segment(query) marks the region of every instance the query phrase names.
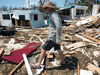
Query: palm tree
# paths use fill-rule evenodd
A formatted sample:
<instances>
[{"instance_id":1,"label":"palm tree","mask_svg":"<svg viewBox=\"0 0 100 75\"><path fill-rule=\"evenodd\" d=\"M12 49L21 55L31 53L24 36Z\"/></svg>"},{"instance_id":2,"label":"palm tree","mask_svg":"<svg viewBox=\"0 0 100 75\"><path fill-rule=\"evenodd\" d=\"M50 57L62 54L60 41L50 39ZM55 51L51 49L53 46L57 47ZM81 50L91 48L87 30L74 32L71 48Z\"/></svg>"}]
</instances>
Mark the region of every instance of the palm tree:
<instances>
[{"instance_id":1,"label":"palm tree","mask_svg":"<svg viewBox=\"0 0 100 75\"><path fill-rule=\"evenodd\" d=\"M5 11L6 11L8 7L7 8L4 4L4 6L2 6L2 10Z\"/></svg>"},{"instance_id":2,"label":"palm tree","mask_svg":"<svg viewBox=\"0 0 100 75\"><path fill-rule=\"evenodd\" d=\"M44 5L45 1L46 2L50 0L39 0L39 5Z\"/></svg>"}]
</instances>

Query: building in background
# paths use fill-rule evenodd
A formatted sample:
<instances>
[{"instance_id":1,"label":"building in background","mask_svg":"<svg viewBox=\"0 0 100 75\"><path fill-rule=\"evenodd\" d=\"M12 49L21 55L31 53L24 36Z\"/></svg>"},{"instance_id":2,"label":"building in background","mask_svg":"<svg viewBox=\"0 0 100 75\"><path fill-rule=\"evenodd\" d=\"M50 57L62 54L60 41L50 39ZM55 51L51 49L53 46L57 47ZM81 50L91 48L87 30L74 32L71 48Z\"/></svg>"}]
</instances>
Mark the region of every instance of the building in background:
<instances>
[{"instance_id":1,"label":"building in background","mask_svg":"<svg viewBox=\"0 0 100 75\"><path fill-rule=\"evenodd\" d=\"M73 19L80 18L82 16L86 16L86 10L89 8L87 6L75 5L71 5L73 6L69 6L61 7L60 10L57 11L59 15L60 15L62 19L66 20L67 19Z\"/></svg>"},{"instance_id":2,"label":"building in background","mask_svg":"<svg viewBox=\"0 0 100 75\"><path fill-rule=\"evenodd\" d=\"M98 14L99 12L100 14L100 5L98 4L94 4L93 7L92 12L92 16L94 16Z\"/></svg>"},{"instance_id":3,"label":"building in background","mask_svg":"<svg viewBox=\"0 0 100 75\"><path fill-rule=\"evenodd\" d=\"M25 26L29 27L34 28L45 26L44 18L43 17L44 13L42 13L37 10L14 10L12 11L6 11L2 12L2 17L0 16L2 18L3 18L3 22L2 25L5 26L12 26L12 25L17 27L18 26ZM0 20L1 23L2 21L2 20Z\"/></svg>"}]
</instances>

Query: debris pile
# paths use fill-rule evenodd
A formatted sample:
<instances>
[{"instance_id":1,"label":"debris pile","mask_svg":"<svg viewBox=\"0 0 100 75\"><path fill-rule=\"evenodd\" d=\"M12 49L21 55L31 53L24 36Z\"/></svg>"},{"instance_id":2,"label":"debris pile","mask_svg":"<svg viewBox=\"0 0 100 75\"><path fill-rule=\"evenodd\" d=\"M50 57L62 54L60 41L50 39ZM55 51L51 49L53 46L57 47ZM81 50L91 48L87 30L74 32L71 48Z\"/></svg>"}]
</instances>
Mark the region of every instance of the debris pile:
<instances>
[{"instance_id":1,"label":"debris pile","mask_svg":"<svg viewBox=\"0 0 100 75\"><path fill-rule=\"evenodd\" d=\"M32 72L33 74L34 75L38 74L43 75L99 75L100 73L100 14L95 15L97 16L91 16L83 20L77 21L79 22L69 23L71 24L65 23L63 25L62 36L61 49L63 52L64 58L65 56L66 65L57 65L56 62L61 59L60 58L58 52L53 49L55 48L53 48L49 51L46 52L46 55L41 65L42 65L42 68L40 69L29 69L29 63L35 63L38 61L41 48L42 44L43 45L46 40L48 36L48 26L39 28L29 29L21 29L15 28L19 30L16 31L14 35L9 37L1 35L0 38L1 43L0 44L0 62L1 60L0 69L0 75L13 75L11 74L18 75L26 75ZM18 63L15 63L10 60L6 59L3 58L6 57L10 57L15 51L17 54L17 56L13 58L17 59L21 57L23 57ZM17 53L19 50L24 51L21 53L25 53L24 55L20 56L20 52L19 54ZM41 45L41 46L37 45L29 45L33 43L33 44L37 43L40 43ZM27 54L26 52L32 49L33 51L32 51ZM25 61L25 65L24 63ZM34 49L35 47L35 50Z\"/></svg>"}]
</instances>

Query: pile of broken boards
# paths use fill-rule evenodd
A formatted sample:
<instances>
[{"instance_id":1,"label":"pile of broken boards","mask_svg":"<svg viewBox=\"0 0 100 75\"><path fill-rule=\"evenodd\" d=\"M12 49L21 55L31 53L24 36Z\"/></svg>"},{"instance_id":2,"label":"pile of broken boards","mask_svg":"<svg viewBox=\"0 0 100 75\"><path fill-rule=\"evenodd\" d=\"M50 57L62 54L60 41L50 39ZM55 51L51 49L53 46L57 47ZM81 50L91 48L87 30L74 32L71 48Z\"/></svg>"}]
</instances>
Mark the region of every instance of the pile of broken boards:
<instances>
[{"instance_id":1,"label":"pile of broken boards","mask_svg":"<svg viewBox=\"0 0 100 75\"><path fill-rule=\"evenodd\" d=\"M84 62L85 68L85 69L89 69L87 70L85 71L88 72L87 74L85 73L84 72L86 72L81 70L83 69L80 69L80 75L89 75L93 75L93 73L99 75L100 75L100 28L99 30L100 26L100 13L95 16L91 16L85 19L78 22L77 23L66 27L67 26L63 26L63 34L62 41L62 45L70 51L71 50L75 51L76 52L80 52L85 55L87 56L87 59L88 57L90 61L89 61L85 63ZM84 56L83 59L85 62ZM84 66L82 65L80 64L80 66ZM78 29L77 27L78 25ZM80 61L79 63L81 63ZM83 74L81 73L83 72Z\"/></svg>"},{"instance_id":2,"label":"pile of broken boards","mask_svg":"<svg viewBox=\"0 0 100 75\"><path fill-rule=\"evenodd\" d=\"M82 75L87 75L100 74L100 36L100 31L99 27L100 25L99 20L100 20L99 16L100 14L95 15L97 16L91 16L74 24L70 24L69 26L63 26L62 35L61 50L63 50L65 58L67 59L66 61L70 63L75 64L73 60L69 60L69 58L73 57L73 56L77 58L78 60L78 64L77 66L78 72L71 73L73 72L66 70L66 68L59 72L61 73L59 74L63 75L63 73L67 73L64 75L75 75L73 74ZM22 34L20 29L15 35L17 34L18 38L16 36L14 39L10 38L10 42L7 44L4 45L9 46L9 49L6 51L5 51L4 55L10 55L14 47L15 50L25 48L31 41L31 43L42 42L42 45L46 40L48 36L48 26L44 28L35 28L31 30L22 30L23 32ZM59 73L58 67L56 72L56 69L51 69L49 70L50 67L52 67L49 62L47 61L45 62L48 62L45 66L44 73L43 75L47 74L45 73L52 75L50 74L55 75L55 74L58 75ZM55 63L56 59L53 63L53 60L51 60L52 59L54 59L54 55L52 54L56 54L58 55L57 60L59 59L59 56L57 52L52 48L49 52L45 53L47 54L47 58L48 60L49 58L53 66L58 66ZM7 73L5 73L11 75L12 73L10 72L12 70L14 72L22 65L23 61L23 60L19 62L17 66L16 65L13 67L14 66L10 66L10 68L14 68L15 69L10 69L8 71L6 67ZM23 73L23 68L21 68L21 70L16 72L15 75L19 75L17 74L23 75L27 75L27 71L25 70ZM38 52L31 54L33 55L37 58L40 53L40 47ZM17 41L24 41L26 44L23 43L23 44L24 45L20 44L18 46ZM3 50L1 47L0 54L2 54ZM76 65L74 70L76 71ZM26 70L26 66L24 66L25 68ZM32 72L34 73L33 69ZM52 70L52 72L49 71ZM19 72L22 71L22 73ZM2 69L0 72L1 73ZM19 58L18 56L17 58ZM36 61L35 59L34 61ZM71 67L70 65L69 67ZM61 66L60 69L61 70ZM83 27L80 27L81 26ZM18 35L19 34L21 35ZM64 70L66 71L63 71ZM67 74L68 73L70 74Z\"/></svg>"}]
</instances>

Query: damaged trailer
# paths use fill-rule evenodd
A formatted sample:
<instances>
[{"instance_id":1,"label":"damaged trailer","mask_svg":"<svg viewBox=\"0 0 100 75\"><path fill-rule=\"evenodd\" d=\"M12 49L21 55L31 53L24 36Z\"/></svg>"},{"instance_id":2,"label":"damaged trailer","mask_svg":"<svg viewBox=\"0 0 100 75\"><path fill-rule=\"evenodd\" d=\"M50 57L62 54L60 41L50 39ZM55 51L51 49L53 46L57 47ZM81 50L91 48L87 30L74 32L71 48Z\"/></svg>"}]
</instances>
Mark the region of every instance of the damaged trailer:
<instances>
[{"instance_id":1,"label":"damaged trailer","mask_svg":"<svg viewBox=\"0 0 100 75\"><path fill-rule=\"evenodd\" d=\"M46 26L45 25L43 17L44 13L42 13L37 10L14 10L12 11L6 11L2 12L3 22L2 26L8 26L12 27L11 26L18 27L21 26L19 27L24 26L34 28Z\"/></svg>"}]
</instances>

